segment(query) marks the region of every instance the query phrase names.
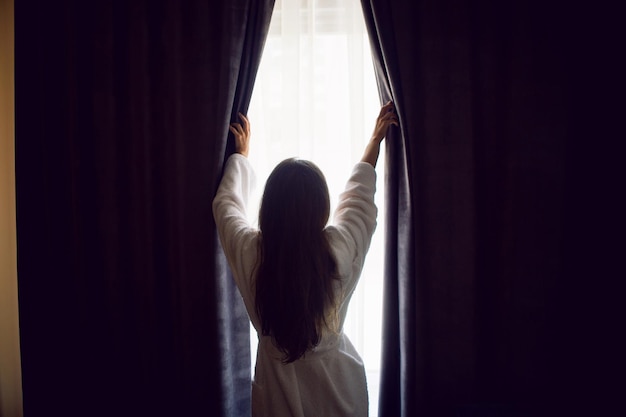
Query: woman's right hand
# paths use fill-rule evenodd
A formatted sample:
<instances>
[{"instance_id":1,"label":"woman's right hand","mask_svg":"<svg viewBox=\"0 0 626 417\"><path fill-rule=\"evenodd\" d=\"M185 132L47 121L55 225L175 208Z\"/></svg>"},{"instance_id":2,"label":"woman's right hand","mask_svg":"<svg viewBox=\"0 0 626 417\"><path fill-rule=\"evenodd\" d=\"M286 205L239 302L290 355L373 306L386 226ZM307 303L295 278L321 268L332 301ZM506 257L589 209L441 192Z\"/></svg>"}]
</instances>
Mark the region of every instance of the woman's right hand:
<instances>
[{"instance_id":1,"label":"woman's right hand","mask_svg":"<svg viewBox=\"0 0 626 417\"><path fill-rule=\"evenodd\" d=\"M398 126L398 118L392 101L388 101L381 109L378 117L376 123L372 136L371 140L379 142L386 136L389 126L393 125Z\"/></svg>"},{"instance_id":2,"label":"woman's right hand","mask_svg":"<svg viewBox=\"0 0 626 417\"><path fill-rule=\"evenodd\" d=\"M392 101L390 101L382 107L376 122L375 128L371 138L367 145L363 156L361 160L362 162L366 162L375 167L378 159L381 141L386 136L388 128L392 125L398 126L398 118Z\"/></svg>"},{"instance_id":3,"label":"woman's right hand","mask_svg":"<svg viewBox=\"0 0 626 417\"><path fill-rule=\"evenodd\" d=\"M240 119L242 123L232 123L228 129L233 133L235 140L235 152L247 157L249 152L250 132L250 124L248 119L242 113L238 113Z\"/></svg>"}]
</instances>

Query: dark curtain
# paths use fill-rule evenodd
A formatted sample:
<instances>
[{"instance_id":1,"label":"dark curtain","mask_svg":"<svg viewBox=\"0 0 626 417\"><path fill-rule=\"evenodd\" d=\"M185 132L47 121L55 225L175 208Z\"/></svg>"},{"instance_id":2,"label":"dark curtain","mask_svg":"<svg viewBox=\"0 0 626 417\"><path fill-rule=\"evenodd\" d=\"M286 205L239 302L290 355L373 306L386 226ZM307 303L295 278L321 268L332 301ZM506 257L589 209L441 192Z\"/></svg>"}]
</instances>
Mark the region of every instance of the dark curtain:
<instances>
[{"instance_id":1,"label":"dark curtain","mask_svg":"<svg viewBox=\"0 0 626 417\"><path fill-rule=\"evenodd\" d=\"M15 4L16 32L16 168L19 295L24 411L27 416L137 416L250 415L249 325L245 309L234 288L217 241L210 204L217 187L227 146L228 125L233 113L246 112L274 0L256 1L66 1L22 1Z\"/></svg>"},{"instance_id":2,"label":"dark curtain","mask_svg":"<svg viewBox=\"0 0 626 417\"><path fill-rule=\"evenodd\" d=\"M576 365L565 366L565 358L575 359L561 341L573 318L566 319L564 272L570 270L566 238L571 236L571 218L566 215L568 195L567 139L570 132L570 74L566 66L571 43L567 11L547 2L530 2L362 0L362 5L371 41L382 103L392 98L399 113L401 129L395 129L387 140L386 253L380 416L499 416L560 415L578 402L572 399Z\"/></svg>"}]
</instances>

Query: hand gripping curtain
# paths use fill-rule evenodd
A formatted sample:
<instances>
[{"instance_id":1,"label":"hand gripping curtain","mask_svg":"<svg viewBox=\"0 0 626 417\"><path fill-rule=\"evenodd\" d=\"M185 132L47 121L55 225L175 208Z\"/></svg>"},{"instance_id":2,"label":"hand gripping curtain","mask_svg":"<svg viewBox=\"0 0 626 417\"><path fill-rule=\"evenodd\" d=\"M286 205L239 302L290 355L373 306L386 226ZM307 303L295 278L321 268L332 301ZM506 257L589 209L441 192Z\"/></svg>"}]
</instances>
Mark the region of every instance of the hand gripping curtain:
<instances>
[{"instance_id":1,"label":"hand gripping curtain","mask_svg":"<svg viewBox=\"0 0 626 417\"><path fill-rule=\"evenodd\" d=\"M246 112L274 1L237 0L216 2L206 0L62 1L54 2L31 0L15 4L16 114L16 179L19 303L24 415L35 416L60 413L66 416L245 416L250 414L249 323L219 250L210 203L218 184L227 145L228 125L237 111Z\"/></svg>"}]
</instances>

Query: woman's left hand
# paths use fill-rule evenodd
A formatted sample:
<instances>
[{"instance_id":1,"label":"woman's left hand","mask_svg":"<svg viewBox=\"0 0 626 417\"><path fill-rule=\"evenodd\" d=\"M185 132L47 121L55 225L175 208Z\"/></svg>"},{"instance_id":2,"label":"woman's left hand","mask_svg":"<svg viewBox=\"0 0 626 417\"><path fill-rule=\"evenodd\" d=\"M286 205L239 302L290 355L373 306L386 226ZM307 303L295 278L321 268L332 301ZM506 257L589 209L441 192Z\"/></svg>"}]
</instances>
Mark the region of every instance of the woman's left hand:
<instances>
[{"instance_id":1,"label":"woman's left hand","mask_svg":"<svg viewBox=\"0 0 626 417\"><path fill-rule=\"evenodd\" d=\"M243 123L232 123L229 128L229 129L233 134L235 138L235 152L247 157L249 152L250 132L250 124L248 119L242 113L238 113L240 119Z\"/></svg>"}]
</instances>

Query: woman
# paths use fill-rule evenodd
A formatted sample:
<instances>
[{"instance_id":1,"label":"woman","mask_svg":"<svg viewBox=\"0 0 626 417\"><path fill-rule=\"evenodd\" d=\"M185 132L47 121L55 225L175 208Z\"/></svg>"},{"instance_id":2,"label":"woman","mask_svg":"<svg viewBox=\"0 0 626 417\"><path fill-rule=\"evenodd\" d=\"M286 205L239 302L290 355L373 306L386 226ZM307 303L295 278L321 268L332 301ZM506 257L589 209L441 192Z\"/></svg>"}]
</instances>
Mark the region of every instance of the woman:
<instances>
[{"instance_id":1,"label":"woman","mask_svg":"<svg viewBox=\"0 0 626 417\"><path fill-rule=\"evenodd\" d=\"M254 173L247 159L250 136L250 125L246 117L240 114L241 123L234 123L229 127L235 138L236 153L227 160L223 177L212 206L220 239L237 285L259 338L255 375L252 390L252 416L365 416L369 413L365 372L361 358L342 329L350 299L358 280L376 223L377 210L374 201L376 173L375 168L381 143L390 125L399 125L393 104L389 102L381 108L372 137L368 143L361 161L357 163L335 210L333 225L327 225L329 214L328 189L323 174L312 162L290 158L280 163L268 178L261 203L258 231L246 221L246 204L254 183Z\"/></svg>"}]
</instances>

